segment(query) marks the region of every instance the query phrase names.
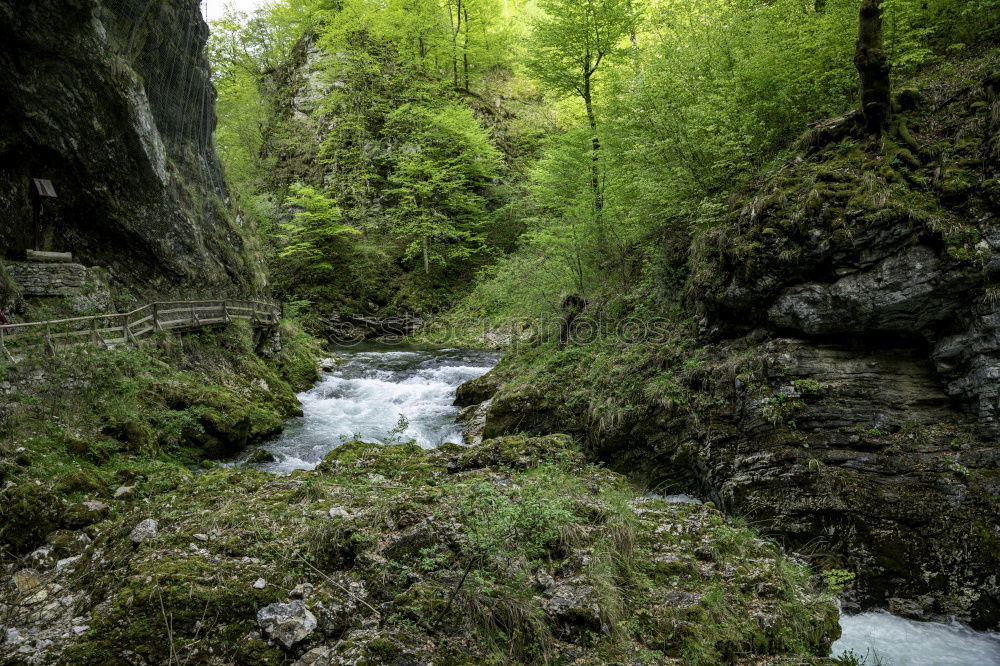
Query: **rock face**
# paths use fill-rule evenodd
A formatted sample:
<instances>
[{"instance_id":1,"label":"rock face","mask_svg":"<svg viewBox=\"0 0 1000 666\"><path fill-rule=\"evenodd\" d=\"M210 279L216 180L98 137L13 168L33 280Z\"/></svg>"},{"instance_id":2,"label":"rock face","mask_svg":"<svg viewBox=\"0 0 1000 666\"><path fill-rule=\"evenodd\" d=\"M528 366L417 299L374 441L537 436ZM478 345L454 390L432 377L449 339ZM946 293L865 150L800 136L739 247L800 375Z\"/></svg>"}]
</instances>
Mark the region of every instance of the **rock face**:
<instances>
[{"instance_id":1,"label":"rock face","mask_svg":"<svg viewBox=\"0 0 1000 666\"><path fill-rule=\"evenodd\" d=\"M202 51L208 34L197 0L161 0L145 3L110 0L44 0L28 3L0 0L0 218L0 253L17 258L37 243L44 249L73 252L83 263L109 267L112 278L147 291L251 292L264 286L258 262L245 241L241 227L224 208L225 189L212 142L215 95ZM32 178L51 179L58 198L43 199L36 230Z\"/></svg>"},{"instance_id":2,"label":"rock face","mask_svg":"<svg viewBox=\"0 0 1000 666\"><path fill-rule=\"evenodd\" d=\"M1000 627L1000 289L1000 190L997 186L997 97L990 63L970 66L969 81L931 85L918 110L896 116L902 130L880 150L848 142L819 147L780 166L695 245L691 290L705 362L680 380L691 393L707 397L697 406L649 404L610 426L598 424L585 410L566 410L542 392L501 388L490 374L458 393L465 404L495 395L487 413L486 437L512 431L573 433L585 438L594 456L653 481L669 480L695 488L727 510L744 515L813 557L820 566L851 569L858 575L853 601L925 619L954 616L984 628Z\"/></svg>"}]
</instances>

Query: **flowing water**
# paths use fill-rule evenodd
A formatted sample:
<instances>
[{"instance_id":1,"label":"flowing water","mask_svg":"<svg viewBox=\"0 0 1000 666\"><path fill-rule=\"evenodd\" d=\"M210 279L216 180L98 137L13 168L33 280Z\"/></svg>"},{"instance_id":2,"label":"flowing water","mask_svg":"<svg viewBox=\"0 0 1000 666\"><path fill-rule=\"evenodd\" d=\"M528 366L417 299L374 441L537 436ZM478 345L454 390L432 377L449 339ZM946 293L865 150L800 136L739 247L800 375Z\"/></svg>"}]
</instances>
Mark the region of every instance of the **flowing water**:
<instances>
[{"instance_id":1,"label":"flowing water","mask_svg":"<svg viewBox=\"0 0 1000 666\"><path fill-rule=\"evenodd\" d=\"M337 351L340 364L331 372L324 372L320 382L299 396L304 416L291 421L279 437L263 447L273 454L274 462L257 465L258 469L278 473L288 473L297 469L313 469L334 447L352 439L384 443L388 441L414 441L422 447L431 448L446 442L462 443L461 429L454 422L460 408L453 406L455 391L460 384L484 374L494 366L500 356L494 353L460 349L424 349L398 346L382 347L366 346Z\"/></svg>"},{"instance_id":2,"label":"flowing water","mask_svg":"<svg viewBox=\"0 0 1000 666\"><path fill-rule=\"evenodd\" d=\"M315 467L329 451L350 438L382 442L411 440L428 449L445 442L462 442L461 432L455 421L459 408L452 406L457 386L486 372L498 361L498 354L460 349L434 350L398 347L385 348L365 347L337 352L340 363L332 372L325 372L319 384L299 395L304 415L290 422L280 437L265 445L276 461L255 466L277 474ZM948 624L916 622L881 612L841 616L842 636L833 646L834 657L851 651L870 666L1000 666L1000 634L975 632L957 623ZM675 502L701 502L691 495L656 495Z\"/></svg>"},{"instance_id":3,"label":"flowing water","mask_svg":"<svg viewBox=\"0 0 1000 666\"><path fill-rule=\"evenodd\" d=\"M842 637L833 645L833 655L838 656L850 651L869 666L1000 666L1000 634L974 631L958 623L919 622L905 619L883 611L841 616Z\"/></svg>"}]
</instances>

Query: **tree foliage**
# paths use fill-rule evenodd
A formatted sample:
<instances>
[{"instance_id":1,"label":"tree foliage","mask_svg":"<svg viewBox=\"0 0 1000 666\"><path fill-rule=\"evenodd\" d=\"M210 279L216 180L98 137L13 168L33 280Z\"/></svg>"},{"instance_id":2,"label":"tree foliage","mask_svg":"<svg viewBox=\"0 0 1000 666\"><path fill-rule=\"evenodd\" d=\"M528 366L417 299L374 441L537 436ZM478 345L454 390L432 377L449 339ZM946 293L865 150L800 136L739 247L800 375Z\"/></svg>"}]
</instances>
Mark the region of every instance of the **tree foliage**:
<instances>
[{"instance_id":1,"label":"tree foliage","mask_svg":"<svg viewBox=\"0 0 1000 666\"><path fill-rule=\"evenodd\" d=\"M716 224L729 196L787 150L810 123L858 108L859 83L854 63L860 0L282 0L251 15L230 14L214 26L210 52L220 96L217 139L232 190L245 215L257 223L271 248L276 287L281 295L340 303L419 308L444 306L475 283L470 305L491 312L557 311L563 294L630 290L655 267L661 284L682 279L691 239ZM882 0L882 47L895 79L963 49L983 48L998 37L1000 0Z\"/></svg>"}]
</instances>

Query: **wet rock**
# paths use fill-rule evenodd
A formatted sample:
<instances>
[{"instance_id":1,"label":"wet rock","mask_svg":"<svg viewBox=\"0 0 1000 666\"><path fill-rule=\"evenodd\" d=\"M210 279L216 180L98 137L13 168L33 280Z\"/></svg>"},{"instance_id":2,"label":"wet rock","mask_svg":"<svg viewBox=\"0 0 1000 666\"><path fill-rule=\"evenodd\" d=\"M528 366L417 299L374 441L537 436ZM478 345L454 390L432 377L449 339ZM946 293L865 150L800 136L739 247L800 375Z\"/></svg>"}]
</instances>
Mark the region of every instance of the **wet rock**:
<instances>
[{"instance_id":1,"label":"wet rock","mask_svg":"<svg viewBox=\"0 0 1000 666\"><path fill-rule=\"evenodd\" d=\"M493 397L499 389L500 381L496 374L488 373L462 384L456 389L455 406L468 407L480 404Z\"/></svg>"},{"instance_id":2,"label":"wet rock","mask_svg":"<svg viewBox=\"0 0 1000 666\"><path fill-rule=\"evenodd\" d=\"M294 600L288 603L275 603L260 609L257 615L257 621L262 631L269 639L285 648L289 649L306 638L317 626L317 620L301 600Z\"/></svg>"},{"instance_id":3,"label":"wet rock","mask_svg":"<svg viewBox=\"0 0 1000 666\"><path fill-rule=\"evenodd\" d=\"M457 423L462 426L463 437L465 444L472 446L477 445L482 442L484 430L485 430L489 409L492 403L492 398L479 404L463 408L459 413L456 419Z\"/></svg>"},{"instance_id":4,"label":"wet rock","mask_svg":"<svg viewBox=\"0 0 1000 666\"><path fill-rule=\"evenodd\" d=\"M149 540L157 534L158 524L155 520L147 518L137 524L130 534L131 541L136 545Z\"/></svg>"},{"instance_id":5,"label":"wet rock","mask_svg":"<svg viewBox=\"0 0 1000 666\"><path fill-rule=\"evenodd\" d=\"M247 464L260 464L274 462L275 459L272 453L266 449L258 449L251 454L247 459Z\"/></svg>"}]
</instances>

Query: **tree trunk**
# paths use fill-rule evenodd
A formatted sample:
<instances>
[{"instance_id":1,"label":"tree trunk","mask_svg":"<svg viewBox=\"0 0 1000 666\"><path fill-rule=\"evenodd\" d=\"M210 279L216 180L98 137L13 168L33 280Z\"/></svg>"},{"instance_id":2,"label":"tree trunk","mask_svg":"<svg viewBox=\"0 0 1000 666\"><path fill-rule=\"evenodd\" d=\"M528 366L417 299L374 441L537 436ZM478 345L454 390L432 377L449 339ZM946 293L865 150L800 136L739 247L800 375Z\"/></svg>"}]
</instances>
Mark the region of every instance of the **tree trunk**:
<instances>
[{"instance_id":1,"label":"tree trunk","mask_svg":"<svg viewBox=\"0 0 1000 666\"><path fill-rule=\"evenodd\" d=\"M452 62L453 86L457 89L459 84L457 50L457 42L458 36L461 30L461 13L462 11L461 0L458 0L457 5L454 9L450 0L448 4L449 19L451 24L451 33L452 51L451 58Z\"/></svg>"},{"instance_id":2,"label":"tree trunk","mask_svg":"<svg viewBox=\"0 0 1000 666\"><path fill-rule=\"evenodd\" d=\"M889 73L890 67L883 48L881 0L862 0L859 17L859 30L854 60L860 79L861 110L864 117L866 130L869 134L876 137L880 136L888 124L891 109Z\"/></svg>"},{"instance_id":3,"label":"tree trunk","mask_svg":"<svg viewBox=\"0 0 1000 666\"><path fill-rule=\"evenodd\" d=\"M430 271L428 242L426 238L422 239L423 262L424 264L425 274L429 275Z\"/></svg>"},{"instance_id":4,"label":"tree trunk","mask_svg":"<svg viewBox=\"0 0 1000 666\"><path fill-rule=\"evenodd\" d=\"M469 77L469 61L468 57L469 35L469 22L467 9L463 8L464 29L463 50L463 64L464 86L466 91L471 91Z\"/></svg>"},{"instance_id":5,"label":"tree trunk","mask_svg":"<svg viewBox=\"0 0 1000 666\"><path fill-rule=\"evenodd\" d=\"M591 187L593 196L595 220L598 224L598 228L600 231L603 212L603 196L600 189L599 166L600 141L597 131L597 123L592 101L591 74L585 74L584 81L583 95L588 121L591 131L592 146L591 167Z\"/></svg>"}]
</instances>

